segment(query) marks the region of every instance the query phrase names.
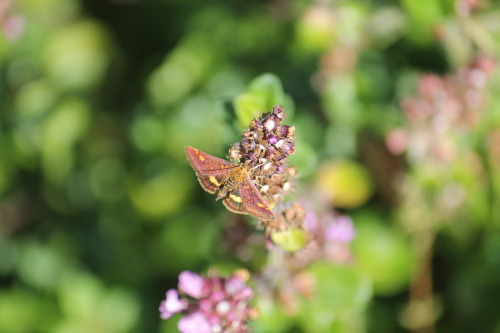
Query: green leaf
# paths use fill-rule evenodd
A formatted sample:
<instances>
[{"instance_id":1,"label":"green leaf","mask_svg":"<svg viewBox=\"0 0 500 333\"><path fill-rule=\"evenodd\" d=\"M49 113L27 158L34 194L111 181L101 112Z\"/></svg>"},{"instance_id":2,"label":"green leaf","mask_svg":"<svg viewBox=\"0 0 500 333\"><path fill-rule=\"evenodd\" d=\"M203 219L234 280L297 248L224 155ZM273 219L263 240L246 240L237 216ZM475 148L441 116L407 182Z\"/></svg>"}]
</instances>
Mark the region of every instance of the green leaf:
<instances>
[{"instance_id":1,"label":"green leaf","mask_svg":"<svg viewBox=\"0 0 500 333\"><path fill-rule=\"evenodd\" d=\"M273 74L267 73L257 77L250 83L247 91L239 95L234 99L233 105L241 128L246 128L255 117L265 112L270 112L275 105L283 105L287 99L284 93L281 82L277 76Z\"/></svg>"},{"instance_id":2,"label":"green leaf","mask_svg":"<svg viewBox=\"0 0 500 333\"><path fill-rule=\"evenodd\" d=\"M138 299L129 290L118 287L108 288L104 286L100 280L93 276L79 271L75 271L65 277L65 281L61 283L59 291L59 298L62 312L65 313L63 319L52 332L59 333L75 332L117 333L128 332L137 320L139 313Z\"/></svg>"},{"instance_id":3,"label":"green leaf","mask_svg":"<svg viewBox=\"0 0 500 333\"><path fill-rule=\"evenodd\" d=\"M353 250L357 263L357 267L361 273L365 274L371 278L374 284L375 293L379 295L392 295L407 287L413 270L414 260L409 244L403 235L383 224L372 217L358 217L356 225L357 235L353 243Z\"/></svg>"},{"instance_id":4,"label":"green leaf","mask_svg":"<svg viewBox=\"0 0 500 333\"><path fill-rule=\"evenodd\" d=\"M270 295L257 295L260 296L256 298L256 306L259 310L260 314L256 321L252 323L252 331L255 333L280 332L287 332L292 324L291 318L285 314L283 307L275 300L277 299L272 299Z\"/></svg>"},{"instance_id":5,"label":"green leaf","mask_svg":"<svg viewBox=\"0 0 500 333\"><path fill-rule=\"evenodd\" d=\"M307 298L302 305L303 312L301 312L300 323L306 332L355 332L362 331L364 325L363 312L371 298L372 294L371 289L371 284L369 280L351 267L342 266L325 263L316 263L306 272L315 284L314 297Z\"/></svg>"},{"instance_id":6,"label":"green leaf","mask_svg":"<svg viewBox=\"0 0 500 333\"><path fill-rule=\"evenodd\" d=\"M406 13L413 22L410 26L411 32L411 37L418 42L425 42L434 39L433 32L434 27L441 21L444 19L444 13L440 1L432 0L403 0L401 5L405 8Z\"/></svg>"},{"instance_id":7,"label":"green leaf","mask_svg":"<svg viewBox=\"0 0 500 333\"><path fill-rule=\"evenodd\" d=\"M168 223L165 223L159 231L156 238L151 243L150 251L155 260L154 264L158 270L167 272L171 274L178 274L179 271L188 269L195 270L200 263L212 257L213 249L215 245L220 243L218 239L220 232L220 228L215 217L204 210L199 210L191 208L177 216ZM170 259L166 261L167 256Z\"/></svg>"},{"instance_id":8,"label":"green leaf","mask_svg":"<svg viewBox=\"0 0 500 333\"><path fill-rule=\"evenodd\" d=\"M360 127L363 121L363 118L361 114L361 107L359 101L357 84L354 75L346 74L337 74L329 77L322 93L322 101L326 115L330 120L332 122L338 125L341 124L355 129Z\"/></svg>"},{"instance_id":9,"label":"green leaf","mask_svg":"<svg viewBox=\"0 0 500 333\"><path fill-rule=\"evenodd\" d=\"M241 128L245 128L248 127L252 120L258 115L266 110L266 104L264 98L258 95L249 92L238 95L233 102L234 106L236 115Z\"/></svg>"},{"instance_id":10,"label":"green leaf","mask_svg":"<svg viewBox=\"0 0 500 333\"><path fill-rule=\"evenodd\" d=\"M301 229L296 228L292 228L284 231L276 231L271 234L271 238L273 242L283 248L284 250L292 252L296 251L304 247L307 239L307 235L305 231Z\"/></svg>"},{"instance_id":11,"label":"green leaf","mask_svg":"<svg viewBox=\"0 0 500 333\"><path fill-rule=\"evenodd\" d=\"M61 90L85 90L96 86L102 79L106 72L109 62L109 47L110 43L105 31L102 26L92 21L82 21L69 25L49 35L41 55L41 60L44 72L51 82Z\"/></svg>"},{"instance_id":12,"label":"green leaf","mask_svg":"<svg viewBox=\"0 0 500 333\"><path fill-rule=\"evenodd\" d=\"M276 105L280 105L284 104L285 100L285 95L283 89L282 84L279 78L273 74L267 73L259 76L252 81L249 86L248 91L254 94L263 98L266 107L265 110L267 112L271 111L272 107Z\"/></svg>"},{"instance_id":13,"label":"green leaf","mask_svg":"<svg viewBox=\"0 0 500 333\"><path fill-rule=\"evenodd\" d=\"M332 45L332 42L336 40L337 34L337 22L333 17L333 13L329 10L321 6L315 6L307 10L295 23L295 36L297 48L298 54L313 54L325 51Z\"/></svg>"},{"instance_id":14,"label":"green leaf","mask_svg":"<svg viewBox=\"0 0 500 333\"><path fill-rule=\"evenodd\" d=\"M175 170L167 171L147 180L139 179L135 178L130 181L129 194L132 203L140 214L151 219L155 219L163 217L173 213L180 209L188 197L192 184L189 180L193 176L186 170Z\"/></svg>"}]
</instances>

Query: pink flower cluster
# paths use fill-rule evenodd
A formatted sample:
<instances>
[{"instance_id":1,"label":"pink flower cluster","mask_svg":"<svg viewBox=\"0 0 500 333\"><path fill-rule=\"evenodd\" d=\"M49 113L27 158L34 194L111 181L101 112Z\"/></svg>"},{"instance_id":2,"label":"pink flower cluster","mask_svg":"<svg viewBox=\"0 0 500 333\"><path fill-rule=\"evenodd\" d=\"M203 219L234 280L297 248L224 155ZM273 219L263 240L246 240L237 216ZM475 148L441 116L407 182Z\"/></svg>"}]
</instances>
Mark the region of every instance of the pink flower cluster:
<instances>
[{"instance_id":1,"label":"pink flower cluster","mask_svg":"<svg viewBox=\"0 0 500 333\"><path fill-rule=\"evenodd\" d=\"M178 321L178 329L183 333L209 333L214 332L245 333L250 331L246 324L248 320L254 318L257 311L248 304L253 295L253 291L245 284L249 274L244 271L237 271L230 278L218 277L203 277L193 272L183 271L179 276L178 290L171 289L166 292L166 298L161 303L159 309L161 319L167 319L177 312L185 315Z\"/></svg>"},{"instance_id":2,"label":"pink flower cluster","mask_svg":"<svg viewBox=\"0 0 500 333\"><path fill-rule=\"evenodd\" d=\"M454 139L456 134L474 127L481 118L483 109L487 103L487 95L486 90L488 82L494 74L496 66L496 60L486 56L480 56L467 67L447 76L442 77L434 74L427 74L422 76L419 81L419 90L417 95L403 100L401 106L406 116L408 123L408 128L397 128L388 133L386 141L389 150L395 154L408 153L410 158L416 161L431 158L440 161L446 162L452 159L456 152Z\"/></svg>"}]
</instances>

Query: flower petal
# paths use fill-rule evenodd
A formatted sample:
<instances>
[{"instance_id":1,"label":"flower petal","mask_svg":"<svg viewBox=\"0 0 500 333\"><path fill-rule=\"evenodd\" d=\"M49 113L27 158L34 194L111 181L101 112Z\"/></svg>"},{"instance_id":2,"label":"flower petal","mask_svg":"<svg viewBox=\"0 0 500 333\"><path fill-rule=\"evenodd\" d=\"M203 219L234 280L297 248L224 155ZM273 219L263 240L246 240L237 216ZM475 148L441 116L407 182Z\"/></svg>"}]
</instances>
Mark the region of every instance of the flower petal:
<instances>
[{"instance_id":1,"label":"flower petal","mask_svg":"<svg viewBox=\"0 0 500 333\"><path fill-rule=\"evenodd\" d=\"M166 309L165 303L167 302L163 301L160 304L159 310L160 312L160 317L163 319L167 319L169 318L174 314L170 312Z\"/></svg>"},{"instance_id":2,"label":"flower petal","mask_svg":"<svg viewBox=\"0 0 500 333\"><path fill-rule=\"evenodd\" d=\"M180 312L188 307L188 302L183 299L179 299L179 295L177 291L173 289L171 289L166 292L166 299L161 302L159 309L160 313L160 317L163 319L167 319L171 317L175 313Z\"/></svg>"},{"instance_id":3,"label":"flower petal","mask_svg":"<svg viewBox=\"0 0 500 333\"><path fill-rule=\"evenodd\" d=\"M194 312L196 313L191 314L180 319L178 323L178 328L181 333L211 333L211 327L209 323L205 317L199 312Z\"/></svg>"},{"instance_id":4,"label":"flower petal","mask_svg":"<svg viewBox=\"0 0 500 333\"><path fill-rule=\"evenodd\" d=\"M204 278L197 274L189 271L183 271L179 276L179 289L186 293L188 295L197 299L201 298L204 294L204 291L206 283Z\"/></svg>"}]
</instances>

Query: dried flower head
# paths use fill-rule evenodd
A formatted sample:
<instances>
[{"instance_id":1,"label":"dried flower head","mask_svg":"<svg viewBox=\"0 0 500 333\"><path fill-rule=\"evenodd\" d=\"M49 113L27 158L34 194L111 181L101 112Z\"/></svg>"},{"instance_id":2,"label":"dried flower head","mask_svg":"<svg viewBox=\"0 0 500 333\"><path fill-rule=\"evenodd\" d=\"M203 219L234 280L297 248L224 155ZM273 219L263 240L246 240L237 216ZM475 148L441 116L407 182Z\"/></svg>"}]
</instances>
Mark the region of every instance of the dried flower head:
<instances>
[{"instance_id":1,"label":"dried flower head","mask_svg":"<svg viewBox=\"0 0 500 333\"><path fill-rule=\"evenodd\" d=\"M291 227L302 227L304 212L299 204L284 202L284 196L293 191L292 181L297 175L295 168L287 165L287 158L295 152L295 127L282 124L285 118L285 109L281 106L275 106L271 113L265 113L258 119L254 119L244 132L241 141L232 145L229 153L230 158L239 160L249 170L251 179L260 186L259 190L262 196L275 213L276 220L260 221L265 227L267 233L277 230L285 230Z\"/></svg>"},{"instance_id":2,"label":"dried flower head","mask_svg":"<svg viewBox=\"0 0 500 333\"><path fill-rule=\"evenodd\" d=\"M256 309L249 306L249 302L253 295L253 291L245 284L250 274L241 269L228 278L222 277L203 277L193 272L185 271L179 275L179 292L173 288L166 292L166 298L161 303L159 309L161 319L167 319L177 312L185 315L178 321L178 329L183 333L210 333L215 332L244 333L249 332L247 321L256 317Z\"/></svg>"}]
</instances>

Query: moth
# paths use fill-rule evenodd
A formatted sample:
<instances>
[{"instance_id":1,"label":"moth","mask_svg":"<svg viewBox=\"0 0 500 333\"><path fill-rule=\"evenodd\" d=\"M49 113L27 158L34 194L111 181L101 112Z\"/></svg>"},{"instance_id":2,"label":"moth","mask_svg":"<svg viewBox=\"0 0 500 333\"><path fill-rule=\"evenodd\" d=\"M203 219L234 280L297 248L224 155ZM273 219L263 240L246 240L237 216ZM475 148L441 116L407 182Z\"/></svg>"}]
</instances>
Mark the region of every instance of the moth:
<instances>
[{"instance_id":1,"label":"moth","mask_svg":"<svg viewBox=\"0 0 500 333\"><path fill-rule=\"evenodd\" d=\"M191 147L187 146L185 150L188 161L194 170L203 189L212 194L218 191L216 200L223 199L224 206L229 210L235 213L252 215L260 219L273 220L276 218L274 213L262 197L250 178L249 173L243 164L238 164L219 158L213 156Z\"/></svg>"}]
</instances>

